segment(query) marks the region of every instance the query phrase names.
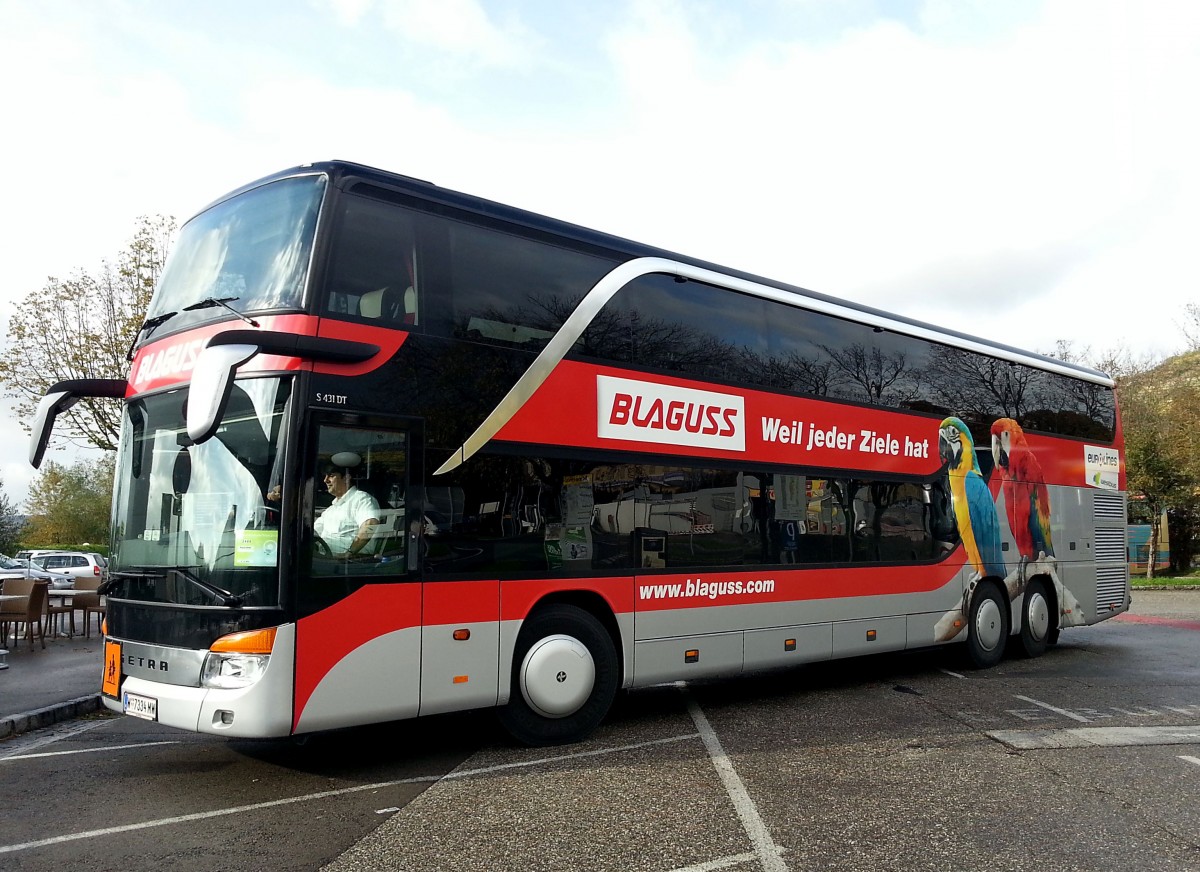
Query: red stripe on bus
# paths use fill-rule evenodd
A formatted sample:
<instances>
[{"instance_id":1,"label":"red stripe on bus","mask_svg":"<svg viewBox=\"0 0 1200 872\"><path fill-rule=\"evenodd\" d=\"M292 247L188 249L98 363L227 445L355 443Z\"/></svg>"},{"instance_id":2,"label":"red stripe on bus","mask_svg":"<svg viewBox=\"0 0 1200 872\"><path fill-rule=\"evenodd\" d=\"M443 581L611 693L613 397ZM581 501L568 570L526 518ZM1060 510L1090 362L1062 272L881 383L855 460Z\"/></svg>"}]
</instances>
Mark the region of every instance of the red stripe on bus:
<instances>
[{"instance_id":1,"label":"red stripe on bus","mask_svg":"<svg viewBox=\"0 0 1200 872\"><path fill-rule=\"evenodd\" d=\"M739 570L701 569L687 574L640 575L636 578L637 612L738 605L922 593L937 590L954 580L965 563L965 551L960 547L950 561L934 566L915 566L828 568Z\"/></svg>"},{"instance_id":2,"label":"red stripe on bus","mask_svg":"<svg viewBox=\"0 0 1200 872\"><path fill-rule=\"evenodd\" d=\"M305 706L318 685L336 664L352 651L370 641L391 632L421 626L421 588L416 583L366 585L333 605L297 622L295 666L295 699L293 730L298 723Z\"/></svg>"},{"instance_id":3,"label":"red stripe on bus","mask_svg":"<svg viewBox=\"0 0 1200 872\"><path fill-rule=\"evenodd\" d=\"M427 583L424 588L423 614L425 627L450 624L496 622L499 618L500 612L499 582L495 580L482 581L463 581L436 583Z\"/></svg>"},{"instance_id":4,"label":"red stripe on bus","mask_svg":"<svg viewBox=\"0 0 1200 872\"><path fill-rule=\"evenodd\" d=\"M631 576L621 577L581 578L504 581L500 586L501 620L524 620L538 601L552 594L571 593L593 594L600 597L616 615L633 612L635 579Z\"/></svg>"},{"instance_id":5,"label":"red stripe on bus","mask_svg":"<svg viewBox=\"0 0 1200 872\"><path fill-rule=\"evenodd\" d=\"M138 351L130 368L126 393L127 397L189 381L196 361L210 338L231 329L244 329L242 322L209 324L147 344ZM381 352L366 361L354 364L319 364L311 365L316 372L338 375L360 375L378 368L392 359L402 346L409 334L400 330L298 314L258 317L261 330L307 336L317 336L369 343L379 346ZM304 364L301 358L289 356L258 355L238 368L239 374L259 372L285 372L299 370Z\"/></svg>"},{"instance_id":6,"label":"red stripe on bus","mask_svg":"<svg viewBox=\"0 0 1200 872\"><path fill-rule=\"evenodd\" d=\"M495 436L496 441L579 446L601 450L666 453L679 457L733 459L810 467L922 476L933 475L943 463L938 453L939 418L888 409L718 385L658 374L652 376L578 361L562 361ZM631 393L622 407L599 409L598 378L644 386L650 394L657 387L696 391L711 397L731 397L743 404L744 417L736 431L744 446L724 448L688 443L687 429L708 425L716 432L732 424L714 413L709 421L708 408L684 402L660 407L648 399L642 406ZM1028 443L1040 462L1047 484L1077 486L1087 483L1083 442L1026 432ZM640 417L646 426L618 428L622 439L599 435L605 423L627 423ZM975 445L977 454L991 452L989 442ZM646 440L622 438L636 431ZM993 497L998 487L998 475L992 475ZM1122 448L1119 434L1112 447Z\"/></svg>"},{"instance_id":7,"label":"red stripe on bus","mask_svg":"<svg viewBox=\"0 0 1200 872\"><path fill-rule=\"evenodd\" d=\"M347 340L377 345L381 349L380 353L363 362L351 364L338 364L322 363L313 365L313 371L321 373L343 376L361 375L376 370L391 360L403 345L409 334L391 327L382 327L356 322L337 321L331 318L321 318L317 332L319 337Z\"/></svg>"},{"instance_id":8,"label":"red stripe on bus","mask_svg":"<svg viewBox=\"0 0 1200 872\"><path fill-rule=\"evenodd\" d=\"M138 350L130 367L126 395L128 397L190 381L195 362L210 337L231 329L242 329L245 325L239 321L203 325L187 332L172 335L146 345ZM291 315L263 316L258 319L263 330L304 335L312 335L316 328L317 319L307 315ZM261 354L239 368L239 372L289 371L299 369L301 361L297 358Z\"/></svg>"}]
</instances>

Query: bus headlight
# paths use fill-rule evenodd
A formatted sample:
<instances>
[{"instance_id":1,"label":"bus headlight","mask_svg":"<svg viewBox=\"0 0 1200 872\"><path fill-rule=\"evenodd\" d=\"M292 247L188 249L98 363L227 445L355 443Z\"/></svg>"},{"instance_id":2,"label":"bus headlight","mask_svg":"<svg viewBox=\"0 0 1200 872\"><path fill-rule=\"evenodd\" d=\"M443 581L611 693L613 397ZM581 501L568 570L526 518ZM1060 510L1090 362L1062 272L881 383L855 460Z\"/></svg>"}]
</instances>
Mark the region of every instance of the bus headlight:
<instances>
[{"instance_id":1,"label":"bus headlight","mask_svg":"<svg viewBox=\"0 0 1200 872\"><path fill-rule=\"evenodd\" d=\"M259 680L267 668L276 634L276 627L230 634L217 639L211 646L202 668L201 685L205 687L230 689L246 687Z\"/></svg>"},{"instance_id":2,"label":"bus headlight","mask_svg":"<svg viewBox=\"0 0 1200 872\"><path fill-rule=\"evenodd\" d=\"M240 688L255 683L266 670L271 655L255 654L226 654L210 652L205 659L201 677L201 686L213 688Z\"/></svg>"}]
</instances>

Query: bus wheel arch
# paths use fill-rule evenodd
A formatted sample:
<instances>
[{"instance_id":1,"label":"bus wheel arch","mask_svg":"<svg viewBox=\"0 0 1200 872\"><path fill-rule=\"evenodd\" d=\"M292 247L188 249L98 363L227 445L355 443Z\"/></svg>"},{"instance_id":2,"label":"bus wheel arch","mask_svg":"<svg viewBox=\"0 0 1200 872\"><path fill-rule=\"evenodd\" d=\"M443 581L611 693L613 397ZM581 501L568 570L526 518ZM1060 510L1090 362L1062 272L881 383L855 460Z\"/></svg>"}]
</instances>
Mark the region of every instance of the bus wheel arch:
<instances>
[{"instance_id":1,"label":"bus wheel arch","mask_svg":"<svg viewBox=\"0 0 1200 872\"><path fill-rule=\"evenodd\" d=\"M977 584L970 602L967 618L968 635L966 645L971 665L978 669L986 669L996 666L1003 658L1008 637L1011 607L999 584L990 579L984 579Z\"/></svg>"},{"instance_id":2,"label":"bus wheel arch","mask_svg":"<svg viewBox=\"0 0 1200 872\"><path fill-rule=\"evenodd\" d=\"M577 741L589 734L608 713L620 683L620 662L613 636L600 617L576 601L555 600L540 603L523 623L514 651L509 702L499 710L500 722L517 741L534 746L559 744Z\"/></svg>"}]
</instances>

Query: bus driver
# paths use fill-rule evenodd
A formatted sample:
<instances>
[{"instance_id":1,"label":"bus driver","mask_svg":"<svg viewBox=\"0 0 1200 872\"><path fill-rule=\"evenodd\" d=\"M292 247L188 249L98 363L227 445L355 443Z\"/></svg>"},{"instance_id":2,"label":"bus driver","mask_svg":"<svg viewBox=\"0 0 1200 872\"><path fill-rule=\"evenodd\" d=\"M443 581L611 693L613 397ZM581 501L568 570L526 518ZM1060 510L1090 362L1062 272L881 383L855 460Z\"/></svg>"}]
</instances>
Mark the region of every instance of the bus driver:
<instances>
[{"instance_id":1,"label":"bus driver","mask_svg":"<svg viewBox=\"0 0 1200 872\"><path fill-rule=\"evenodd\" d=\"M377 501L370 495L354 486L351 481L351 471L361 461L358 456L346 452L337 456L338 463L331 461L325 466L324 477L325 487L334 498L332 504L315 520L314 531L329 547L334 555L343 554L350 556L360 553L371 539L373 529L380 521L381 512Z\"/></svg>"}]
</instances>

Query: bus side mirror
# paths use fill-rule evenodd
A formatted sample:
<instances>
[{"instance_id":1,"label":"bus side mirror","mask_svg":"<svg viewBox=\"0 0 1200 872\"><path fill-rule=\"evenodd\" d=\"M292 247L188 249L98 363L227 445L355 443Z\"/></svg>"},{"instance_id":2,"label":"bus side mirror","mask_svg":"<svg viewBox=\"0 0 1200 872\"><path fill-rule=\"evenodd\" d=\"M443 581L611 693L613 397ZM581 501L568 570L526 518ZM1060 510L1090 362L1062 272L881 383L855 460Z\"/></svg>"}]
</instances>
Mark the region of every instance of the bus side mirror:
<instances>
[{"instance_id":1,"label":"bus side mirror","mask_svg":"<svg viewBox=\"0 0 1200 872\"><path fill-rule=\"evenodd\" d=\"M55 420L58 414L67 410L79 400L78 396L66 391L59 391L51 393L47 393L39 402L31 436L29 462L35 468L39 468L44 455Z\"/></svg>"},{"instance_id":2,"label":"bus side mirror","mask_svg":"<svg viewBox=\"0 0 1200 872\"><path fill-rule=\"evenodd\" d=\"M57 416L70 408L81 399L91 397L124 398L128 383L122 379L83 379L58 382L50 387L39 403L31 435L29 462L35 469L40 467Z\"/></svg>"},{"instance_id":3,"label":"bus side mirror","mask_svg":"<svg viewBox=\"0 0 1200 872\"><path fill-rule=\"evenodd\" d=\"M189 438L197 445L212 437L222 416L232 388L234 370L260 352L259 346L244 344L224 344L206 347L199 356L193 370L187 408L187 430Z\"/></svg>"}]
</instances>

